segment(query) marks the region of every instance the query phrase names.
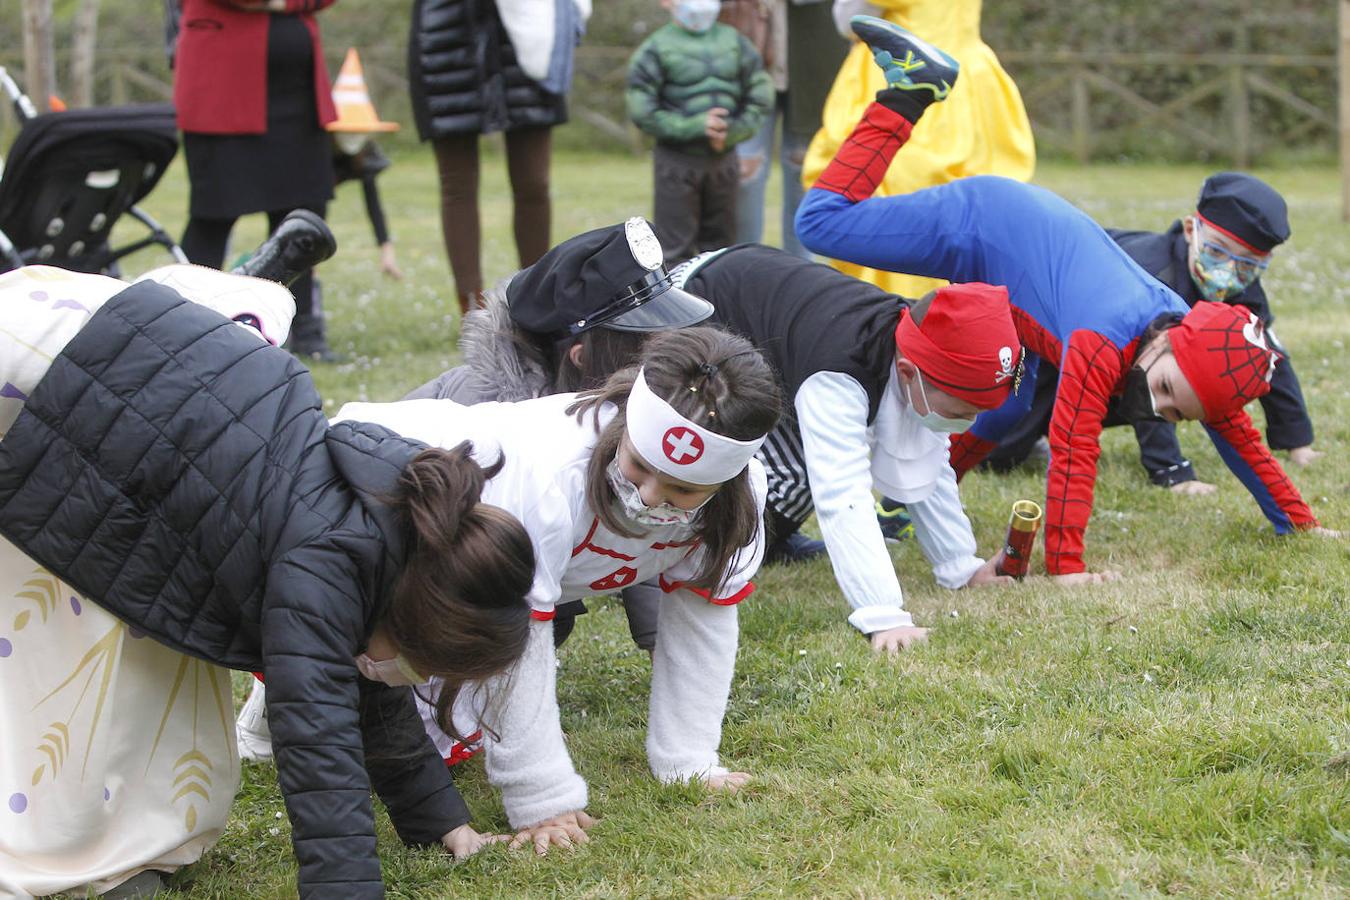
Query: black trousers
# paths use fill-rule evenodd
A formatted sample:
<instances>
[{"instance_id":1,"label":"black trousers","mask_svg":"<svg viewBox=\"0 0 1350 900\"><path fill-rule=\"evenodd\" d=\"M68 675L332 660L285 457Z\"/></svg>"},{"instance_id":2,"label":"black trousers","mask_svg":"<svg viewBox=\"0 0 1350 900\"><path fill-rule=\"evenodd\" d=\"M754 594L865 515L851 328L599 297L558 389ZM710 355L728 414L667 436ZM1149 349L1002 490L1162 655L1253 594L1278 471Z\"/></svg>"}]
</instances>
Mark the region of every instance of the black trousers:
<instances>
[{"instance_id":1,"label":"black trousers","mask_svg":"<svg viewBox=\"0 0 1350 900\"><path fill-rule=\"evenodd\" d=\"M721 248L735 244L736 200L739 183L739 165L737 155L729 150L717 156L694 155L658 145L654 149L654 227L665 252L666 263L670 265L692 257L703 251Z\"/></svg>"}]
</instances>

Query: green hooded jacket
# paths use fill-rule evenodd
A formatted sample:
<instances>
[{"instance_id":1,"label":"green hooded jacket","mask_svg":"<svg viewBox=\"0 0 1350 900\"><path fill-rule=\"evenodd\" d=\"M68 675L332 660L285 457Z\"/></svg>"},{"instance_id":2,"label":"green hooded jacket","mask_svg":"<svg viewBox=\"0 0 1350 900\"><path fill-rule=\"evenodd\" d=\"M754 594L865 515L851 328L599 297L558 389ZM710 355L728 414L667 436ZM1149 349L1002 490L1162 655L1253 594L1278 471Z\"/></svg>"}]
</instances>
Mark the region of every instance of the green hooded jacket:
<instances>
[{"instance_id":1,"label":"green hooded jacket","mask_svg":"<svg viewBox=\"0 0 1350 900\"><path fill-rule=\"evenodd\" d=\"M718 106L727 110L728 133L723 153L757 133L775 100L773 83L753 46L731 26L716 22L708 32L692 33L672 21L655 31L638 47L629 63L626 96L627 114L643 131L654 136L659 144L694 155L716 155L704 133L707 111Z\"/></svg>"}]
</instances>

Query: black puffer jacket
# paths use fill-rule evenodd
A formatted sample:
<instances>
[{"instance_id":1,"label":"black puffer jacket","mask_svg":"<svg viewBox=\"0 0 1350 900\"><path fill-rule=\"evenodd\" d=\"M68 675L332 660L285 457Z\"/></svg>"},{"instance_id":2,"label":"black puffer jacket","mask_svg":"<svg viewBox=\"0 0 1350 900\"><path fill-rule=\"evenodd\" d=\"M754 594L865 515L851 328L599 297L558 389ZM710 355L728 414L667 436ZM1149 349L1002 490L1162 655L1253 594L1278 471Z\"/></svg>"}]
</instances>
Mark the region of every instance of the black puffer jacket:
<instances>
[{"instance_id":1,"label":"black puffer jacket","mask_svg":"<svg viewBox=\"0 0 1350 900\"><path fill-rule=\"evenodd\" d=\"M408 69L415 119L420 137L425 140L459 134L488 133L525 127L548 127L567 121L565 96L548 92L524 74L492 0L417 0L413 10L408 47Z\"/></svg>"},{"instance_id":2,"label":"black puffer jacket","mask_svg":"<svg viewBox=\"0 0 1350 900\"><path fill-rule=\"evenodd\" d=\"M122 619L176 650L222 665L264 672L278 774L292 825L302 896L375 897L383 895L370 795L372 784L385 802L403 840L429 844L468 820L467 810L423 729L410 692L361 679L354 664L400 569L404 552L399 519L379 498L393 492L398 474L423 446L367 424L329 427L307 370L294 359L220 316L155 283L143 282L109 300L59 355L0 444L0 532L41 564Z\"/></svg>"}]
</instances>

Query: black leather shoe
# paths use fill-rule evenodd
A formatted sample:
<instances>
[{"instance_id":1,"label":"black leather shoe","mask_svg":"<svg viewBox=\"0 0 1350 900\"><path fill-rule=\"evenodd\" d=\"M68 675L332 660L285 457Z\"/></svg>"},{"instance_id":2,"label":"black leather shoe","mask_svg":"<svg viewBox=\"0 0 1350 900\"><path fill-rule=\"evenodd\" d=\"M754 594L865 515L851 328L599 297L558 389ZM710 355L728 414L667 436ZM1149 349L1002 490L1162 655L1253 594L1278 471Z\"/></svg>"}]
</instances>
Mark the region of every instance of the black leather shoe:
<instances>
[{"instance_id":1,"label":"black leather shoe","mask_svg":"<svg viewBox=\"0 0 1350 900\"><path fill-rule=\"evenodd\" d=\"M246 275L275 281L288 286L299 277L319 263L333 256L337 247L334 235L321 217L309 210L295 210L288 214L274 232L245 263L233 270L234 274Z\"/></svg>"}]
</instances>

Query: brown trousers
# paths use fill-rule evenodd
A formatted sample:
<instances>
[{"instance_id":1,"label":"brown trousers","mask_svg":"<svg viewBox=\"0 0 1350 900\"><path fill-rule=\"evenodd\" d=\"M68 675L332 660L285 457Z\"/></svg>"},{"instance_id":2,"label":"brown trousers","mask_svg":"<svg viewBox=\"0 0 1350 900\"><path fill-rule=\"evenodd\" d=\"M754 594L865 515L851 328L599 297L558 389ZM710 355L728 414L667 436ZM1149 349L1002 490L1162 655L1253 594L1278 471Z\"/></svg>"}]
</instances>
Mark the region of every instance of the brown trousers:
<instances>
[{"instance_id":1,"label":"brown trousers","mask_svg":"<svg viewBox=\"0 0 1350 900\"><path fill-rule=\"evenodd\" d=\"M467 311L484 288L481 267L481 229L478 199L479 187L479 135L475 133L433 139L440 183L442 234L462 312ZM540 127L516 129L505 132L507 164L513 199L513 228L520 266L524 268L538 260L549 248L551 209L549 190L550 149L550 128Z\"/></svg>"}]
</instances>

